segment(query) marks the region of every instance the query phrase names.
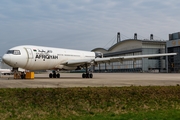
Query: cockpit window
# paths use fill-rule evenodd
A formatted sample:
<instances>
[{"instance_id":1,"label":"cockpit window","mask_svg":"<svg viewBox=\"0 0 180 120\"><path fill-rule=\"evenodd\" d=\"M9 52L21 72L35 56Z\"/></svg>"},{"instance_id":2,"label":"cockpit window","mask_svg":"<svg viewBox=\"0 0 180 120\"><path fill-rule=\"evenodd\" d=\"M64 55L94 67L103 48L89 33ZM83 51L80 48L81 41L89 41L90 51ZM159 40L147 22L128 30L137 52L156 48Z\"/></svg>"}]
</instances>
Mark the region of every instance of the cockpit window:
<instances>
[{"instance_id":1,"label":"cockpit window","mask_svg":"<svg viewBox=\"0 0 180 120\"><path fill-rule=\"evenodd\" d=\"M21 55L20 51L18 50L9 50L8 49L7 54L20 55Z\"/></svg>"},{"instance_id":2,"label":"cockpit window","mask_svg":"<svg viewBox=\"0 0 180 120\"><path fill-rule=\"evenodd\" d=\"M7 54L13 54L13 50L9 50L8 49Z\"/></svg>"}]
</instances>

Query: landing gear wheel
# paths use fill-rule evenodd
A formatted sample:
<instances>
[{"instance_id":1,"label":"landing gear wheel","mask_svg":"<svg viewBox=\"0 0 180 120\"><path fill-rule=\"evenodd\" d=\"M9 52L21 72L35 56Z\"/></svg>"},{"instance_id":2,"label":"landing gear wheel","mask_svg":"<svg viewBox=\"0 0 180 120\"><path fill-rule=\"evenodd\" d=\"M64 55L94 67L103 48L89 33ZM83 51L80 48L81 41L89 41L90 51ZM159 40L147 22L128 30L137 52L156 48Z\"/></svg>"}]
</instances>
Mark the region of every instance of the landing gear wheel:
<instances>
[{"instance_id":1,"label":"landing gear wheel","mask_svg":"<svg viewBox=\"0 0 180 120\"><path fill-rule=\"evenodd\" d=\"M60 73L56 73L56 71L51 71L53 72L49 74L49 78L60 78Z\"/></svg>"},{"instance_id":2,"label":"landing gear wheel","mask_svg":"<svg viewBox=\"0 0 180 120\"><path fill-rule=\"evenodd\" d=\"M56 78L56 73L53 73L53 78Z\"/></svg>"},{"instance_id":3,"label":"landing gear wheel","mask_svg":"<svg viewBox=\"0 0 180 120\"><path fill-rule=\"evenodd\" d=\"M89 78L90 77L88 72L86 75L86 78Z\"/></svg>"},{"instance_id":4,"label":"landing gear wheel","mask_svg":"<svg viewBox=\"0 0 180 120\"><path fill-rule=\"evenodd\" d=\"M52 78L53 76L51 72L49 75L49 78Z\"/></svg>"},{"instance_id":5,"label":"landing gear wheel","mask_svg":"<svg viewBox=\"0 0 180 120\"><path fill-rule=\"evenodd\" d=\"M83 73L82 76L82 78L93 78L93 74L91 73L89 74L88 72L87 74Z\"/></svg>"},{"instance_id":6,"label":"landing gear wheel","mask_svg":"<svg viewBox=\"0 0 180 120\"><path fill-rule=\"evenodd\" d=\"M89 74L89 77L92 78L93 78L93 74Z\"/></svg>"},{"instance_id":7,"label":"landing gear wheel","mask_svg":"<svg viewBox=\"0 0 180 120\"><path fill-rule=\"evenodd\" d=\"M85 78L86 76L86 74L84 72L82 75L82 78Z\"/></svg>"},{"instance_id":8,"label":"landing gear wheel","mask_svg":"<svg viewBox=\"0 0 180 120\"><path fill-rule=\"evenodd\" d=\"M59 73L55 76L58 78L60 78L60 74Z\"/></svg>"}]
</instances>

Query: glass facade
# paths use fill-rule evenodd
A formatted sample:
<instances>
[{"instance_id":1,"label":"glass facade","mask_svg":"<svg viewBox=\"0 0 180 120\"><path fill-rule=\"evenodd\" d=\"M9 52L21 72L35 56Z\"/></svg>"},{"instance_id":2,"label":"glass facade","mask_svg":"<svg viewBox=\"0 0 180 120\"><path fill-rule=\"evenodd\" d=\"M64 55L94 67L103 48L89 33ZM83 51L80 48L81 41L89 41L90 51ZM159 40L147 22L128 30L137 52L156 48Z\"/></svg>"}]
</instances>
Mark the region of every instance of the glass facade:
<instances>
[{"instance_id":1,"label":"glass facade","mask_svg":"<svg viewBox=\"0 0 180 120\"><path fill-rule=\"evenodd\" d=\"M177 73L178 72L179 74L180 70L180 55L177 55L173 56L169 56L168 59L168 72L176 72ZM168 48L168 52L171 53L180 53L180 47L176 46L178 47L172 47Z\"/></svg>"},{"instance_id":2,"label":"glass facade","mask_svg":"<svg viewBox=\"0 0 180 120\"><path fill-rule=\"evenodd\" d=\"M96 66L94 71L97 72L138 72L142 71L142 60L140 59L138 60L133 61L131 60L124 61L114 62L106 63L102 63L97 66ZM126 56L137 55L141 55L141 52L138 52L134 53L123 54L120 56Z\"/></svg>"},{"instance_id":3,"label":"glass facade","mask_svg":"<svg viewBox=\"0 0 180 120\"><path fill-rule=\"evenodd\" d=\"M177 55L173 56L168 56L167 63L168 71L166 72L180 73L180 32L175 33L169 34L169 42L168 40L166 46L167 48L167 52L170 53L177 53Z\"/></svg>"},{"instance_id":4,"label":"glass facade","mask_svg":"<svg viewBox=\"0 0 180 120\"><path fill-rule=\"evenodd\" d=\"M142 64L143 68L143 71L148 72L148 71L152 71L165 72L166 69L165 60L166 62L165 57L154 57L152 58L143 58L143 66ZM143 54L154 54L165 53L165 48L163 49L162 47L161 49L157 48L152 48L154 49L150 48L144 48L143 50Z\"/></svg>"}]
</instances>

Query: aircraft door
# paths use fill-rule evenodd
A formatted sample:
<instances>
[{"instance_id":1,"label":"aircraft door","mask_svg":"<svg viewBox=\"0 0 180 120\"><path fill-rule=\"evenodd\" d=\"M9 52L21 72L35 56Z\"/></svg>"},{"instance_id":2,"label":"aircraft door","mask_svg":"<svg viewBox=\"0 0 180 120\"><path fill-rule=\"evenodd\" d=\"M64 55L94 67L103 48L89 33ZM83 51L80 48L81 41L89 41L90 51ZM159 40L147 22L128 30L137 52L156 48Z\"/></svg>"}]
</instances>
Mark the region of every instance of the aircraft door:
<instances>
[{"instance_id":1,"label":"aircraft door","mask_svg":"<svg viewBox=\"0 0 180 120\"><path fill-rule=\"evenodd\" d=\"M34 63L33 58L33 53L32 49L28 48L25 48L27 53L27 63L26 68L28 69L32 69L34 66L33 67Z\"/></svg>"},{"instance_id":2,"label":"aircraft door","mask_svg":"<svg viewBox=\"0 0 180 120\"><path fill-rule=\"evenodd\" d=\"M28 58L31 59L33 59L33 54L31 49L30 48L26 48L28 54Z\"/></svg>"}]
</instances>

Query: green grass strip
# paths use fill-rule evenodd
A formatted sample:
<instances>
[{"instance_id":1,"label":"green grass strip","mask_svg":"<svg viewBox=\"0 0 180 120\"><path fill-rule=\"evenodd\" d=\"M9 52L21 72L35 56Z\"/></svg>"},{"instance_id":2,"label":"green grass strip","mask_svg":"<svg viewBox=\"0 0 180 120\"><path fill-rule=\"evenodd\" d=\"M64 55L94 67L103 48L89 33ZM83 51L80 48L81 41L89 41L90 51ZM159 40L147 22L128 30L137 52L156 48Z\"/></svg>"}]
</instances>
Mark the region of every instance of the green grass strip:
<instances>
[{"instance_id":1,"label":"green grass strip","mask_svg":"<svg viewBox=\"0 0 180 120\"><path fill-rule=\"evenodd\" d=\"M156 119L160 119L164 120L172 118L173 119L179 119L180 113L180 86L158 86L138 87L133 86L129 87L97 87L77 88L43 88L7 89L0 89L0 117L2 120L11 119L27 119L31 120L36 119L68 119L104 119L130 119L134 120L139 119L146 120Z\"/></svg>"}]
</instances>

